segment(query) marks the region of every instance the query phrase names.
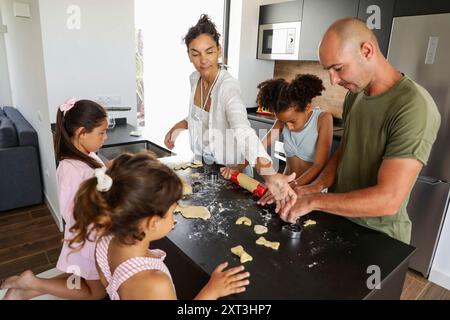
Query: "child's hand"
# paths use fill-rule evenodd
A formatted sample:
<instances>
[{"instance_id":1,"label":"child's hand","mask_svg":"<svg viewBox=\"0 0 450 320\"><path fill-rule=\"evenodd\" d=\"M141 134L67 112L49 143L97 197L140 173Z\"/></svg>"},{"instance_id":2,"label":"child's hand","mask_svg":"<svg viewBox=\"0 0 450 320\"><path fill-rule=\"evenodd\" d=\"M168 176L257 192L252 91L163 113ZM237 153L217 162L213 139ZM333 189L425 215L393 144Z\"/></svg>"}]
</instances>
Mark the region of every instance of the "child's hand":
<instances>
[{"instance_id":1,"label":"child's hand","mask_svg":"<svg viewBox=\"0 0 450 320\"><path fill-rule=\"evenodd\" d=\"M267 190L264 194L257 202L257 204L259 204L263 206L267 204L271 204L275 202L275 200L270 190Z\"/></svg>"},{"instance_id":2,"label":"child's hand","mask_svg":"<svg viewBox=\"0 0 450 320\"><path fill-rule=\"evenodd\" d=\"M210 280L197 296L196 299L209 300L213 300L222 297L242 292L246 290L245 286L249 285L249 280L247 279L250 275L249 272L243 272L245 266L240 266L229 269L225 271L224 270L229 264L225 262L216 267L216 268L212 274Z\"/></svg>"}]
</instances>

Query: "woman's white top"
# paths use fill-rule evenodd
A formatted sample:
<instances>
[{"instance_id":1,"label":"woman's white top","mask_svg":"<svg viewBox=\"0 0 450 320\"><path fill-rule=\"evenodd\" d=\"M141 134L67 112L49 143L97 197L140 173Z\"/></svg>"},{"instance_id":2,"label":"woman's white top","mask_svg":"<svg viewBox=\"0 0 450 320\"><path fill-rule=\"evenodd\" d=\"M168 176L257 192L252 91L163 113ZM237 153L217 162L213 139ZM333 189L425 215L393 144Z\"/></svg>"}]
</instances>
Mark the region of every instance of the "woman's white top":
<instances>
[{"instance_id":1,"label":"woman's white top","mask_svg":"<svg viewBox=\"0 0 450 320\"><path fill-rule=\"evenodd\" d=\"M270 157L263 146L254 129L251 127L247 117L247 112L242 100L240 88L238 81L231 76L226 70L222 69L219 74L216 83L212 89L210 98L211 102L209 113L207 133L199 132L200 128L205 128L202 124L202 118L198 117L197 106L194 105L194 99L196 90L200 77L200 73L196 71L191 74L190 78L191 88L190 105L189 114L187 118L191 149L196 156L204 154L199 153L199 144L203 144L206 138L209 142L208 148L217 164L238 164L243 163L245 159L253 166L255 164L258 157L266 158L271 161Z\"/></svg>"}]
</instances>

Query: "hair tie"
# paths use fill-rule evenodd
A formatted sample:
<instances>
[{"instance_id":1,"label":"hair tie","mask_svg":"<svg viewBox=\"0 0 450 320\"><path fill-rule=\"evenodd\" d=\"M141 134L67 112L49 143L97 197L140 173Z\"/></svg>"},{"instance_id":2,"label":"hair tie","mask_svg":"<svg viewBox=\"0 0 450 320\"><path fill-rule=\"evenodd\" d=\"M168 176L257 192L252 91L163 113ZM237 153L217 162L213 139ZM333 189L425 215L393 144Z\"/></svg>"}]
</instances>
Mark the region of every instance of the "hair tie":
<instances>
[{"instance_id":1,"label":"hair tie","mask_svg":"<svg viewBox=\"0 0 450 320\"><path fill-rule=\"evenodd\" d=\"M96 168L94 172L95 177L97 178L97 182L96 189L101 192L105 192L109 191L113 183L113 182L112 178L108 175L106 173L106 169L104 168Z\"/></svg>"},{"instance_id":2,"label":"hair tie","mask_svg":"<svg viewBox=\"0 0 450 320\"><path fill-rule=\"evenodd\" d=\"M63 114L65 117L66 112L73 108L76 102L76 99L74 98L73 98L66 100L64 103L59 106L60 111L64 113Z\"/></svg>"}]
</instances>

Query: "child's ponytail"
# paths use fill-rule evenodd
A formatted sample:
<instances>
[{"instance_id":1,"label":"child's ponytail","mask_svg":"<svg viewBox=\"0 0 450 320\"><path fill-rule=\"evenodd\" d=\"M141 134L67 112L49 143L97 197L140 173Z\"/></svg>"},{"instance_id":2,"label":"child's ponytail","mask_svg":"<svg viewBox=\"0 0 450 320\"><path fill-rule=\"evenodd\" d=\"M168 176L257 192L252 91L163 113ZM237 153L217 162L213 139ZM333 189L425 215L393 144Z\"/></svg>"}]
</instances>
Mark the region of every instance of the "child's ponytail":
<instances>
[{"instance_id":1,"label":"child's ponytail","mask_svg":"<svg viewBox=\"0 0 450 320\"><path fill-rule=\"evenodd\" d=\"M95 241L95 237L91 237L92 232L95 232L96 236L101 236L109 231L112 225L112 219L111 217L112 211L105 198L105 193L97 190L97 186L98 182L96 176L83 182L74 200L74 216L76 223L70 230L72 232L76 231L76 236L69 241L69 246L73 248L75 243L80 243L82 247L86 241Z\"/></svg>"},{"instance_id":2,"label":"child's ponytail","mask_svg":"<svg viewBox=\"0 0 450 320\"><path fill-rule=\"evenodd\" d=\"M56 129L54 139L54 143L56 159L58 161L65 159L73 159L82 161L89 165L93 169L102 167L96 160L78 150L73 144L71 140L77 129L82 127L89 133L95 128L101 126L103 122L107 120L107 114L105 109L96 102L88 100L81 100L74 102L70 109L61 110L65 103L58 108L57 114Z\"/></svg>"},{"instance_id":3,"label":"child's ponytail","mask_svg":"<svg viewBox=\"0 0 450 320\"><path fill-rule=\"evenodd\" d=\"M309 74L300 74L295 77L289 85L288 90L289 94L289 98L291 102L298 106L299 111L304 111L307 105L311 103L312 99L318 96L321 96L321 92L325 90L323 83L321 79L315 75Z\"/></svg>"},{"instance_id":4,"label":"child's ponytail","mask_svg":"<svg viewBox=\"0 0 450 320\"><path fill-rule=\"evenodd\" d=\"M76 234L69 242L71 246L76 243L84 244L86 240L95 241L90 235L94 232L99 236L111 234L122 243L129 245L141 240L146 236L140 229L140 223L142 219L154 216L164 217L169 208L182 197L182 182L173 170L161 163L149 152L144 151L137 154L123 154L113 160L111 167L102 175L89 179L82 184L75 198L74 211L74 217L76 222L70 231ZM112 179L107 184L101 176Z\"/></svg>"}]
</instances>

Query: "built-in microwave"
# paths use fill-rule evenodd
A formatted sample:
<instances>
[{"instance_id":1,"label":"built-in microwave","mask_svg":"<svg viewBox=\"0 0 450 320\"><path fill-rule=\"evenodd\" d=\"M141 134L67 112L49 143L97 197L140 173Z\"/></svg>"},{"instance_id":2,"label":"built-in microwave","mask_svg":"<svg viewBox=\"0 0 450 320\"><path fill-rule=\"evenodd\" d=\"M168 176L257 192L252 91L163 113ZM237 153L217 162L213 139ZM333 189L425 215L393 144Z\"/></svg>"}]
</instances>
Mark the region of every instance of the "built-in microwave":
<instances>
[{"instance_id":1,"label":"built-in microwave","mask_svg":"<svg viewBox=\"0 0 450 320\"><path fill-rule=\"evenodd\" d=\"M258 59L277 60L298 60L299 56L300 41L301 21L297 21L295 22L288 22L268 24L263 24L259 26L258 52L257 57Z\"/></svg>"}]
</instances>

